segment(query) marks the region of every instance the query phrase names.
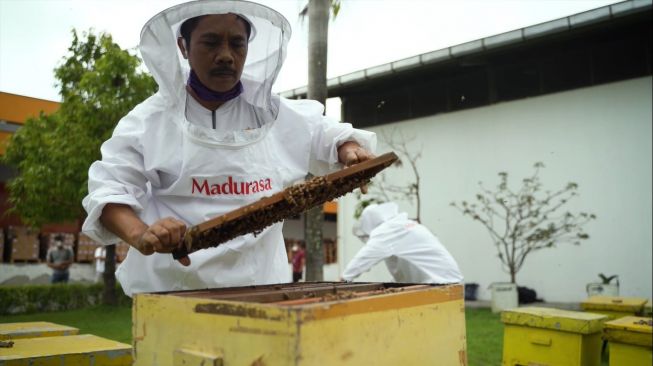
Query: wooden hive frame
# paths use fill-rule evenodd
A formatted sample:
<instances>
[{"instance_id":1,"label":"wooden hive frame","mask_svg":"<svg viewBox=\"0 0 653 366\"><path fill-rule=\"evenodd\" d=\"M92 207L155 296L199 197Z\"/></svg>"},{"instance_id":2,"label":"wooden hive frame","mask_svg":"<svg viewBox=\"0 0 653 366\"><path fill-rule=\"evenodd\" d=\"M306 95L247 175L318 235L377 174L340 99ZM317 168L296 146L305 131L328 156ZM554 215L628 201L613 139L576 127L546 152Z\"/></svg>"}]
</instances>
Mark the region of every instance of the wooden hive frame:
<instances>
[{"instance_id":1,"label":"wooden hive frame","mask_svg":"<svg viewBox=\"0 0 653 366\"><path fill-rule=\"evenodd\" d=\"M315 177L305 182L288 187L282 191L212 219L191 227L187 230L181 247L173 252L173 257L177 259L182 258L195 251L217 246L236 237L246 234L260 232L267 227L275 223L297 215L314 207L334 199L352 191L356 188L366 184L378 173L398 160L397 155L391 152L324 176Z\"/></svg>"}]
</instances>

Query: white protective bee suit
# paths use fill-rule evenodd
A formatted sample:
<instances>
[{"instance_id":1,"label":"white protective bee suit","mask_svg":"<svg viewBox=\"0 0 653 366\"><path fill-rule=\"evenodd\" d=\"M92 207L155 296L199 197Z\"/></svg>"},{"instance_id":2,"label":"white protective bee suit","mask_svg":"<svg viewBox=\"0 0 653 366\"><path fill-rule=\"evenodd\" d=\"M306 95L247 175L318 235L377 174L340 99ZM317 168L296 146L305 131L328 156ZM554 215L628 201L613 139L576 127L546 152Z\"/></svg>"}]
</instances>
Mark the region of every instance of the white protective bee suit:
<instances>
[{"instance_id":1,"label":"white protective bee suit","mask_svg":"<svg viewBox=\"0 0 653 366\"><path fill-rule=\"evenodd\" d=\"M323 105L313 101L291 101L272 94L271 89L284 59L291 32L289 23L282 15L267 7L250 2L201 0L172 7L158 14L146 23L141 33L140 50L146 65L158 84L158 92L135 108L119 122L111 138L101 146L102 160L93 163L89 171L89 194L82 202L88 214L82 232L104 244L114 244L120 239L104 228L99 219L106 203L127 204L149 225L164 217L175 217L190 225L197 224L273 194L302 179L308 171L321 175L341 167L337 159L337 147L346 141L355 141L372 153L377 139L373 133L354 129L347 123L340 123L323 116ZM126 294L148 292L290 282L291 277L282 234L282 223L271 225L258 235L244 235L219 246L190 254L191 266L185 267L166 254L143 255L132 247L115 273ZM177 47L178 29L184 20L200 15L235 13L247 20L252 27L245 66L241 79L244 89L242 94L219 107L213 115L187 93L185 86L189 70ZM217 121L216 129L212 128L212 118Z\"/></svg>"},{"instance_id":2,"label":"white protective bee suit","mask_svg":"<svg viewBox=\"0 0 653 366\"><path fill-rule=\"evenodd\" d=\"M364 209L358 222L354 228L354 234L366 243L350 262L341 277L347 281L351 281L363 273L370 270L374 265L383 260L395 281L403 283L420 283L441 284L458 283L462 282L463 277L454 258L431 232L424 226L413 220L408 219L406 213L399 213L398 207L395 203L371 204Z\"/></svg>"}]
</instances>

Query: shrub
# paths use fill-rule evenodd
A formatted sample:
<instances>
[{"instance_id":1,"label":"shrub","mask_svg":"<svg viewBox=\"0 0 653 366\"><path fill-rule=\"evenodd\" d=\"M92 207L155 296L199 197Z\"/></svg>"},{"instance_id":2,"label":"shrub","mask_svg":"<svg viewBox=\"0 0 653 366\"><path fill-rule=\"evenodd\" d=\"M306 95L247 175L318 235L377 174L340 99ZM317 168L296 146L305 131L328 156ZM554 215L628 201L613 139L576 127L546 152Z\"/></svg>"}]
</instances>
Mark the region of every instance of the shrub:
<instances>
[{"instance_id":1,"label":"shrub","mask_svg":"<svg viewBox=\"0 0 653 366\"><path fill-rule=\"evenodd\" d=\"M4 315L15 314L21 314L78 309L98 304L102 301L103 284L63 284L61 285L37 285L15 286L6 286L0 287L0 314ZM118 305L131 305L131 299L125 295L121 289L117 289L119 294Z\"/></svg>"}]
</instances>

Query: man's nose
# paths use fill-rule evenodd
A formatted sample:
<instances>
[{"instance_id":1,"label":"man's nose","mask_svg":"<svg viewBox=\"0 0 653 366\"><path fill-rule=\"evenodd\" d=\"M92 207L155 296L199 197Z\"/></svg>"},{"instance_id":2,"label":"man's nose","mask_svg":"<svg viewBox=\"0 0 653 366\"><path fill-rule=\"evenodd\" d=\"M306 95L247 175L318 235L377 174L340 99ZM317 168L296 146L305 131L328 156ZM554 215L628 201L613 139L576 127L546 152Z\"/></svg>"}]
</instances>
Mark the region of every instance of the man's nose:
<instances>
[{"instance_id":1,"label":"man's nose","mask_svg":"<svg viewBox=\"0 0 653 366\"><path fill-rule=\"evenodd\" d=\"M226 63L228 64L232 64L234 60L230 47L228 45L224 45L218 49L214 59L215 64L222 64Z\"/></svg>"}]
</instances>

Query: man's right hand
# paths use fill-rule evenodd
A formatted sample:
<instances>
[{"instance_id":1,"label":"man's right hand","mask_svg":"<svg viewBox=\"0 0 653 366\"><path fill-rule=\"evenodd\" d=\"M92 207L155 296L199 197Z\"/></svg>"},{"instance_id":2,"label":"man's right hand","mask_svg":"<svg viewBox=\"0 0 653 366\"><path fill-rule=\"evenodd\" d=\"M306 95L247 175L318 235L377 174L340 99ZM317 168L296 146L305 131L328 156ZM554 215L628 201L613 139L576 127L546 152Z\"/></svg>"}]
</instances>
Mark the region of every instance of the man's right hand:
<instances>
[{"instance_id":1,"label":"man's right hand","mask_svg":"<svg viewBox=\"0 0 653 366\"><path fill-rule=\"evenodd\" d=\"M171 253L182 245L185 232L186 232L186 225L181 221L171 217L158 220L148 227L140 235L133 245L138 250L145 255L150 255L154 253ZM181 264L187 266L190 264L190 259L186 257L178 259Z\"/></svg>"},{"instance_id":2,"label":"man's right hand","mask_svg":"<svg viewBox=\"0 0 653 366\"><path fill-rule=\"evenodd\" d=\"M150 255L154 253L171 253L183 244L183 238L186 231L186 227L185 223L175 218L169 217L161 219L148 226L138 217L130 206L121 204L115 204L111 203L106 205L103 210L100 220L105 227L125 241L144 255ZM178 260L181 264L186 266L190 264L190 259L186 257Z\"/></svg>"}]
</instances>

